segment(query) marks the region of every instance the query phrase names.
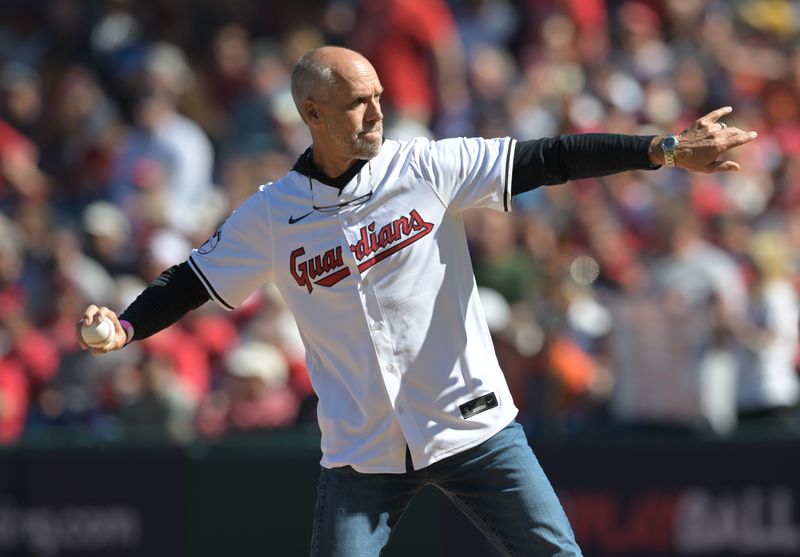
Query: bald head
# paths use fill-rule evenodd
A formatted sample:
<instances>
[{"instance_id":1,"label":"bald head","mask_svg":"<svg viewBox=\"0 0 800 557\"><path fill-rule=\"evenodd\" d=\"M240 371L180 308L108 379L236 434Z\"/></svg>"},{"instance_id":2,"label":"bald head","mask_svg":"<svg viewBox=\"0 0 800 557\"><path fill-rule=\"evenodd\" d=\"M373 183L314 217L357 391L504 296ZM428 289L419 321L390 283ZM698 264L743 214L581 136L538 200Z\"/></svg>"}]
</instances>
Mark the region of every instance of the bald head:
<instances>
[{"instance_id":1,"label":"bald head","mask_svg":"<svg viewBox=\"0 0 800 557\"><path fill-rule=\"evenodd\" d=\"M354 73L365 66L371 69L371 65L367 59L357 52L346 48L331 46L324 46L310 50L303 55L294 67L291 79L291 90L294 102L303 119L307 119L302 108L302 103L309 98L324 103L335 87L342 83L351 80Z\"/></svg>"}]
</instances>

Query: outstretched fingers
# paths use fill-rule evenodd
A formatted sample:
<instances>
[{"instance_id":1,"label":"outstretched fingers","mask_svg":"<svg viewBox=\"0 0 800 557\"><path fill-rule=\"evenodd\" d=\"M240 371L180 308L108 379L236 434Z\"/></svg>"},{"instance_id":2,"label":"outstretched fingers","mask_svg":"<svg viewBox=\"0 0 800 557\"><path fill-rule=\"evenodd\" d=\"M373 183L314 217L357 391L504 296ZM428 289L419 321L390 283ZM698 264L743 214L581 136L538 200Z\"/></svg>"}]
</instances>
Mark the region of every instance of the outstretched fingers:
<instances>
[{"instance_id":1,"label":"outstretched fingers","mask_svg":"<svg viewBox=\"0 0 800 557\"><path fill-rule=\"evenodd\" d=\"M707 114L699 119L699 123L707 126L711 124L715 123L722 117L731 113L734 108L727 106L715 110Z\"/></svg>"},{"instance_id":2,"label":"outstretched fingers","mask_svg":"<svg viewBox=\"0 0 800 557\"><path fill-rule=\"evenodd\" d=\"M746 132L736 128L725 128L715 134L715 141L719 155L734 148L752 141L757 137L757 131ZM742 169L739 164L733 161L714 160L703 169L708 173L720 172L738 171Z\"/></svg>"},{"instance_id":3,"label":"outstretched fingers","mask_svg":"<svg viewBox=\"0 0 800 557\"><path fill-rule=\"evenodd\" d=\"M740 170L739 164L732 161L718 160L719 156L732 149L750 142L757 138L758 134L753 131L747 132L735 127L730 127L719 119L730 114L733 109L729 105L712 111L697 120L679 136L679 145L676 154L676 165L687 170L710 173L717 172L736 171Z\"/></svg>"},{"instance_id":4,"label":"outstretched fingers","mask_svg":"<svg viewBox=\"0 0 800 557\"><path fill-rule=\"evenodd\" d=\"M739 129L731 127L732 128L727 128L719 132L721 137L720 144L722 151L726 151L739 146L750 142L757 138L758 134L754 131L746 132Z\"/></svg>"}]
</instances>

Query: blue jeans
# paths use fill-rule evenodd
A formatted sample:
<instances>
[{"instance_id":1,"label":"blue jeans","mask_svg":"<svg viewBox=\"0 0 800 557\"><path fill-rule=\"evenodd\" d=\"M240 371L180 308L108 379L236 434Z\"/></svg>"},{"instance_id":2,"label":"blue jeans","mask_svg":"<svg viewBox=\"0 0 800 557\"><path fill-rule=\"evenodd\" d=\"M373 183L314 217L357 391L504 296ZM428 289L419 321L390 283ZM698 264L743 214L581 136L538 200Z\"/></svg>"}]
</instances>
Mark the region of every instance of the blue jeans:
<instances>
[{"instance_id":1,"label":"blue jeans","mask_svg":"<svg viewBox=\"0 0 800 557\"><path fill-rule=\"evenodd\" d=\"M311 546L311 557L378 557L386 545L392 532L415 495L427 484L437 486L506 556L565 557L580 557L581 553L565 514L552 488L528 443L521 424L514 422L482 444L417 471L413 471L401 474L361 474L348 467L321 470Z\"/></svg>"}]
</instances>

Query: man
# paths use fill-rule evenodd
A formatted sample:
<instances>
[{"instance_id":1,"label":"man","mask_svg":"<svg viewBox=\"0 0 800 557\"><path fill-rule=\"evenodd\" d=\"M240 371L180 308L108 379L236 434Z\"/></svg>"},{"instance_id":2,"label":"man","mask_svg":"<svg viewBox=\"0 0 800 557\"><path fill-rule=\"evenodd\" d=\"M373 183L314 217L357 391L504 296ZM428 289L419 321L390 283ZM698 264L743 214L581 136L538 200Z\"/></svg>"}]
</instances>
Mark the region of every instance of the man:
<instances>
[{"instance_id":1,"label":"man","mask_svg":"<svg viewBox=\"0 0 800 557\"><path fill-rule=\"evenodd\" d=\"M371 64L356 51L325 46L306 53L293 70L292 90L297 107L311 132L313 144L283 179L263 187L237 210L208 242L191 253L189 260L164 272L117 318L111 309L88 306L82 321L88 324L108 315L115 323L115 337L95 352L106 353L161 330L210 298L231 310L264 282L275 281L296 318L306 347L308 372L319 398L318 416L322 435L322 459L311 554L331 556L378 556L413 496L428 482L438 486L506 555L571 556L581 555L565 515L514 417L517 412L495 356L472 276L460 211L473 206L510 211L512 195L541 185L635 168L651 168L664 163L705 172L738 170L737 163L716 160L723 151L752 140L755 136L717 122L730 108L720 109L699 120L676 138L588 135L520 142L508 138L395 141L382 138L381 84Z\"/></svg>"}]
</instances>

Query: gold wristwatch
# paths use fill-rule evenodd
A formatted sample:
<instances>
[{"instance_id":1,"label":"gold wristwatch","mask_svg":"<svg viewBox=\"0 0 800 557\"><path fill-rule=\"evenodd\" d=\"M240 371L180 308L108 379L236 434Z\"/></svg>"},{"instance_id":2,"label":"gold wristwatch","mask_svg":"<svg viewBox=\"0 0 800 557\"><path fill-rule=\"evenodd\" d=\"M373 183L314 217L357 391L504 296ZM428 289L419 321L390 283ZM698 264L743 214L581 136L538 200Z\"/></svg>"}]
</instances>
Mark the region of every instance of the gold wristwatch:
<instances>
[{"instance_id":1,"label":"gold wristwatch","mask_svg":"<svg viewBox=\"0 0 800 557\"><path fill-rule=\"evenodd\" d=\"M665 165L669 167L675 167L675 151L679 143L677 137L674 135L668 135L661 141L660 146L664 155Z\"/></svg>"}]
</instances>

